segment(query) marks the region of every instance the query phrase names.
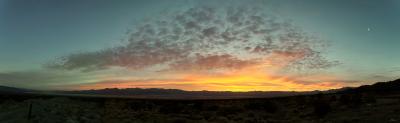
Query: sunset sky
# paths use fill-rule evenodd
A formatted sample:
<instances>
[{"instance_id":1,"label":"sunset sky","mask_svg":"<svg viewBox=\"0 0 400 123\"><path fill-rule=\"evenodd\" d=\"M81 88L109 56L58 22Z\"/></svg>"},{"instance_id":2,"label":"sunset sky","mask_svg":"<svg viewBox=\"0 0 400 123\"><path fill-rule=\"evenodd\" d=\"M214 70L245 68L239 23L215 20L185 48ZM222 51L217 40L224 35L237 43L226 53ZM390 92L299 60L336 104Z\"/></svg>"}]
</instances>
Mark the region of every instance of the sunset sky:
<instances>
[{"instance_id":1,"label":"sunset sky","mask_svg":"<svg viewBox=\"0 0 400 123\"><path fill-rule=\"evenodd\" d=\"M348 86L357 86L378 81L386 81L400 78L400 0L226 0L60 0L0 0L0 85L45 90L70 90L116 88L170 88L187 90L234 91L303 91L332 89Z\"/></svg>"}]
</instances>

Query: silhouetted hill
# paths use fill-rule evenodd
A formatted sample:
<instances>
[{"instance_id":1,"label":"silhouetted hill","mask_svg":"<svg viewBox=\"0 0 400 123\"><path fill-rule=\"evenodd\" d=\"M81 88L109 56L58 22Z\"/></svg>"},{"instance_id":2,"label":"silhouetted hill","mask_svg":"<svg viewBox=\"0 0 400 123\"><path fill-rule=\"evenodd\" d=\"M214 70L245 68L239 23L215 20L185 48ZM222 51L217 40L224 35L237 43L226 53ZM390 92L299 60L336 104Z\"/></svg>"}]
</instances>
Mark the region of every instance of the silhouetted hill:
<instances>
[{"instance_id":1,"label":"silhouetted hill","mask_svg":"<svg viewBox=\"0 0 400 123\"><path fill-rule=\"evenodd\" d=\"M71 91L63 91L63 93L78 94L88 94L107 95L157 95L161 94L165 95L174 94L182 94L186 93L185 91L177 89L170 89L152 88L145 89L141 88L127 88L123 89L113 88L105 88L107 89L89 90Z\"/></svg>"},{"instance_id":2,"label":"silhouetted hill","mask_svg":"<svg viewBox=\"0 0 400 123\"><path fill-rule=\"evenodd\" d=\"M370 85L363 85L359 87L354 88L345 90L342 92L347 93L399 93L400 91L400 79L395 80L386 82L378 82L374 84Z\"/></svg>"},{"instance_id":3,"label":"silhouetted hill","mask_svg":"<svg viewBox=\"0 0 400 123\"><path fill-rule=\"evenodd\" d=\"M30 92L34 91L32 90L19 88L4 86L0 86L0 94L20 94Z\"/></svg>"},{"instance_id":4,"label":"silhouetted hill","mask_svg":"<svg viewBox=\"0 0 400 123\"><path fill-rule=\"evenodd\" d=\"M134 97L155 98L211 98L209 99L216 98L258 98L277 97L288 96L305 95L323 93L363 93L367 92L380 93L396 93L400 92L400 79L395 80L387 82L378 82L374 84L370 85L365 85L358 87L353 88L351 87L345 87L337 89L333 89L324 91L310 91L304 92L282 91L259 91L241 92L219 91L188 91L176 89L149 88L148 89L138 88L125 88L127 89L110 88L95 90L68 91L63 91L60 93L67 94L75 94L96 95L119 96L130 96Z\"/></svg>"},{"instance_id":5,"label":"silhouetted hill","mask_svg":"<svg viewBox=\"0 0 400 123\"><path fill-rule=\"evenodd\" d=\"M259 98L278 97L287 96L306 95L322 93L380 93L400 93L400 79L395 80L387 82L378 82L374 84L370 85L365 85L358 87L353 88L347 87L337 89L333 89L324 91L310 91L304 92L282 91L259 91L241 92L219 91L188 91L176 89L150 88L128 88L122 89L114 88L110 88L94 90L65 91L37 91L12 87L0 86L0 93L4 95L5 94L21 94L29 92L32 93L44 94L79 95L109 96L133 97L134 98L149 98L180 99L184 98L193 99L210 99L219 98L217 99L225 98L223 99L232 98Z\"/></svg>"},{"instance_id":6,"label":"silhouetted hill","mask_svg":"<svg viewBox=\"0 0 400 123\"><path fill-rule=\"evenodd\" d=\"M128 88L124 89L112 88L108 88L104 89L92 90L68 91L60 91L56 93L69 94L94 95L105 96L117 96L145 98L157 98L180 99L186 99L184 98L193 99L213 99L217 98L219 99L240 98L264 98L271 97L292 96L299 95L314 94L321 93L321 91L298 92L280 91L260 91L242 92L220 91L188 91L176 89L149 88L148 89L138 88Z\"/></svg>"}]
</instances>

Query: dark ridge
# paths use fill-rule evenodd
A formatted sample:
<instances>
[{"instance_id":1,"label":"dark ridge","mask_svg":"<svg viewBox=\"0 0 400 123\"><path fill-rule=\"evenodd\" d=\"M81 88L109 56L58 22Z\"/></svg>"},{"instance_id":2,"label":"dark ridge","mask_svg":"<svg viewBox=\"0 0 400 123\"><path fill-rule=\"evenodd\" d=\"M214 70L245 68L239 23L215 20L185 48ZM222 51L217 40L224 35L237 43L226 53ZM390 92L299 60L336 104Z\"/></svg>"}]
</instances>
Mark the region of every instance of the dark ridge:
<instances>
[{"instance_id":1,"label":"dark ridge","mask_svg":"<svg viewBox=\"0 0 400 123\"><path fill-rule=\"evenodd\" d=\"M400 79L395 80L386 82L378 82L374 84L370 85L363 85L359 87L349 89L339 92L342 93L379 93L396 93L400 92Z\"/></svg>"},{"instance_id":2,"label":"dark ridge","mask_svg":"<svg viewBox=\"0 0 400 123\"><path fill-rule=\"evenodd\" d=\"M91 90L69 91L56 91L53 93L62 94L68 94L87 95L110 96L136 97L137 98L152 98L175 99L222 99L245 98L260 98L279 97L290 96L305 95L309 94L326 93L322 91L293 92L291 91L258 91L242 92L220 91L188 91L176 89L151 88L146 89L140 88L127 88L123 89L113 88L107 88L105 89Z\"/></svg>"},{"instance_id":3,"label":"dark ridge","mask_svg":"<svg viewBox=\"0 0 400 123\"><path fill-rule=\"evenodd\" d=\"M0 94L17 94L31 92L34 90L26 89L18 88L14 87L2 86L0 86Z\"/></svg>"},{"instance_id":4,"label":"dark ridge","mask_svg":"<svg viewBox=\"0 0 400 123\"><path fill-rule=\"evenodd\" d=\"M127 88L123 89L115 88L106 88L106 89L88 90L70 91L58 91L62 93L77 94L86 94L105 95L145 95L162 94L182 94L186 92L187 91L176 89L171 89L153 88L144 89L142 88Z\"/></svg>"},{"instance_id":5,"label":"dark ridge","mask_svg":"<svg viewBox=\"0 0 400 123\"><path fill-rule=\"evenodd\" d=\"M260 98L281 97L290 96L305 95L320 94L318 93L331 94L336 93L341 94L364 93L374 93L378 94L395 93L400 93L400 79L386 82L378 82L374 84L370 85L365 85L358 87L353 88L347 87L342 88L323 91L308 91L304 92L282 91L258 91L242 92L220 91L188 91L176 89L150 88L127 88L123 89L115 88L110 88L94 90L65 91L39 91L19 88L3 86L0 86L0 95L25 94L42 94L69 95L84 95L105 96L116 96L138 98L151 98L174 99L211 99L250 98Z\"/></svg>"}]
</instances>

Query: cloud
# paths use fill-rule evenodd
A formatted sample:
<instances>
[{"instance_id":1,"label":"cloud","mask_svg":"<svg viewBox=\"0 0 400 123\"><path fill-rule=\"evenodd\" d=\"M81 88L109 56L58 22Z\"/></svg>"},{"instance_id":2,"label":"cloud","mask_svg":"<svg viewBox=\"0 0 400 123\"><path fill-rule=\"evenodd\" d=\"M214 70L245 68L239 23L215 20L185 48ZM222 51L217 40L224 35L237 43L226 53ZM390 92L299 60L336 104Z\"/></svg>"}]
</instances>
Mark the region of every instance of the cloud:
<instances>
[{"instance_id":1,"label":"cloud","mask_svg":"<svg viewBox=\"0 0 400 123\"><path fill-rule=\"evenodd\" d=\"M102 69L106 68L106 66L113 65L109 62L112 62L113 55L113 51L109 49L104 50L96 52L92 52L76 53L61 57L57 59L46 64L45 65L46 68L61 69L69 70L73 70L77 68L84 68L81 70L86 71L90 71Z\"/></svg>"},{"instance_id":2,"label":"cloud","mask_svg":"<svg viewBox=\"0 0 400 123\"><path fill-rule=\"evenodd\" d=\"M263 64L264 61L271 61L278 58L270 57L278 53L280 57L290 61L285 63L287 69L324 69L335 65L336 63L328 60L323 57L321 53L325 44L323 41L313 36L308 35L292 24L258 8L237 7L233 6L224 8L206 7L195 7L187 9L183 9L166 15L154 17L136 26L128 36L127 41L123 45L94 52L89 52L75 53L61 57L45 65L48 68L71 70L94 71L117 66L135 70L141 70L157 66L167 66L162 70L194 70L237 69L256 64Z\"/></svg>"},{"instance_id":3,"label":"cloud","mask_svg":"<svg viewBox=\"0 0 400 123\"><path fill-rule=\"evenodd\" d=\"M239 69L256 64L258 64L257 61L251 60L241 60L228 54L218 55L201 55L197 54L197 56L193 58L190 58L182 59L171 64L170 63L170 68L172 68L175 70L187 70L185 71L194 70L198 70L196 71L203 70L211 70L220 68L231 69Z\"/></svg>"}]
</instances>

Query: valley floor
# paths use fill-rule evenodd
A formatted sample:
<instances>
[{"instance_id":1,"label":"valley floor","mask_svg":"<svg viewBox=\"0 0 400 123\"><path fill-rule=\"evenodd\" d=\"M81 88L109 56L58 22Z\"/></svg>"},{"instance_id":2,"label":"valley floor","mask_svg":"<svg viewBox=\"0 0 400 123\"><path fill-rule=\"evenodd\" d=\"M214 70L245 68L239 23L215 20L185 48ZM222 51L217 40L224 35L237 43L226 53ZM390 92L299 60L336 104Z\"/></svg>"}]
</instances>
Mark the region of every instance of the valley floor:
<instances>
[{"instance_id":1,"label":"valley floor","mask_svg":"<svg viewBox=\"0 0 400 123\"><path fill-rule=\"evenodd\" d=\"M3 123L206 123L210 122L215 123L400 123L400 98L393 96L386 96L359 94L348 94L344 95L332 94L318 94L316 95L287 97L264 99L240 99L218 100L184 100L128 99L106 98L63 97L44 97L14 98L9 96L5 97L0 100L0 122ZM31 104L31 111L28 110Z\"/></svg>"}]
</instances>

